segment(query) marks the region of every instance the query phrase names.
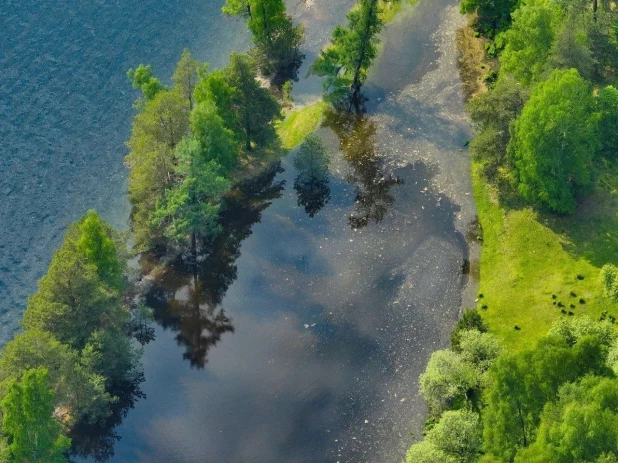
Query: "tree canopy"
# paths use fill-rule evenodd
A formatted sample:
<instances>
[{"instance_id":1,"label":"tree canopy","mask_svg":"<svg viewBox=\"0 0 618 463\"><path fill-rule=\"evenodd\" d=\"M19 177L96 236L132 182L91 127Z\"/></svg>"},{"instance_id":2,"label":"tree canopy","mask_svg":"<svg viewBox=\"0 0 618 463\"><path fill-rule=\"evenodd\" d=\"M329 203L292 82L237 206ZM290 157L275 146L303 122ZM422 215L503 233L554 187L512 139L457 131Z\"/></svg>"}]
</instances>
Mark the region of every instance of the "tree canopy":
<instances>
[{"instance_id":1,"label":"tree canopy","mask_svg":"<svg viewBox=\"0 0 618 463\"><path fill-rule=\"evenodd\" d=\"M574 211L576 204L575 196L580 189L589 185L591 181L592 157L600 145L598 130L598 117L593 111L594 103L590 86L581 78L575 69L569 70L555 70L547 80L539 84L532 92L530 99L523 108L520 118L516 121L509 147L510 153L515 162L519 179L519 190L524 198L560 213L569 213Z\"/></svg>"}]
</instances>

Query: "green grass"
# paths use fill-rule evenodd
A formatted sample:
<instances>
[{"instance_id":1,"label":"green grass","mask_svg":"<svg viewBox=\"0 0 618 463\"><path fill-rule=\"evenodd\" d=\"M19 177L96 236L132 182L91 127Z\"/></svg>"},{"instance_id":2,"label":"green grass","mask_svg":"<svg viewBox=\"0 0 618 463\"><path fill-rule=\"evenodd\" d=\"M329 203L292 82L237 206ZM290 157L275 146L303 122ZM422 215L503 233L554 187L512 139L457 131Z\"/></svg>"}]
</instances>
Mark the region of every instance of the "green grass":
<instances>
[{"instance_id":1,"label":"green grass","mask_svg":"<svg viewBox=\"0 0 618 463\"><path fill-rule=\"evenodd\" d=\"M481 314L492 332L504 341L506 347L514 351L533 346L540 337L544 336L552 323L560 317L565 317L553 302L561 302L576 315L587 315L597 319L604 310L618 317L618 306L604 299L599 278L600 267L607 262L618 263L618 199L615 191L601 187L583 203L574 216L558 217L541 214L529 208L509 211L497 204L495 190L480 177L477 166L473 166L474 192L484 239L480 265L480 292L483 296L478 303ZM584 275L584 280L578 280L577 275ZM585 304L578 303L581 297L585 300ZM514 329L515 324L520 327L519 331ZM572 297L571 290L578 296Z\"/></svg>"},{"instance_id":2,"label":"green grass","mask_svg":"<svg viewBox=\"0 0 618 463\"><path fill-rule=\"evenodd\" d=\"M384 24L387 24L392 21L399 11L401 11L404 2L414 5L419 0L398 0L400 1L382 2L382 13L380 17Z\"/></svg>"},{"instance_id":3,"label":"green grass","mask_svg":"<svg viewBox=\"0 0 618 463\"><path fill-rule=\"evenodd\" d=\"M284 120L276 125L276 129L282 143L283 148L287 150L292 149L303 141L303 139L317 128L321 120L324 111L327 105L321 101L316 103L299 109L288 114Z\"/></svg>"}]
</instances>

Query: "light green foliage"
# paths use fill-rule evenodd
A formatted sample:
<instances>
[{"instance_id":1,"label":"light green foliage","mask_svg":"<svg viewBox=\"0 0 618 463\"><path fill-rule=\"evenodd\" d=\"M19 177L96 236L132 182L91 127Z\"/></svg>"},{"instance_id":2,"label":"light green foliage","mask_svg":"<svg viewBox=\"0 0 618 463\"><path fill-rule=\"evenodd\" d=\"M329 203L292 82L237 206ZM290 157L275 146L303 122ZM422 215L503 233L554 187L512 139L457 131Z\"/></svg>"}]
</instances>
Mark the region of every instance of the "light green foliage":
<instances>
[{"instance_id":1,"label":"light green foliage","mask_svg":"<svg viewBox=\"0 0 618 463\"><path fill-rule=\"evenodd\" d=\"M499 341L493 334L481 332L475 329L472 329L461 332L459 346L462 358L467 362L475 366L481 372L486 371L503 350Z\"/></svg>"},{"instance_id":2,"label":"light green foliage","mask_svg":"<svg viewBox=\"0 0 618 463\"><path fill-rule=\"evenodd\" d=\"M219 116L217 108L213 103L206 101L198 105L191 114L191 126L193 135L200 145L198 153L196 150L196 155L207 161L213 160L222 167L226 173L236 166L238 159L238 150L235 138L233 132L226 127L223 119ZM176 157L178 162L182 157L178 155L178 147ZM184 161L187 161L185 154Z\"/></svg>"},{"instance_id":3,"label":"light green foliage","mask_svg":"<svg viewBox=\"0 0 618 463\"><path fill-rule=\"evenodd\" d=\"M544 67L554 40L554 33L563 16L563 11L557 4L550 0L526 0L513 14L513 23L510 29L504 33L505 47L501 57L502 71L513 74L521 84L529 85L539 76Z\"/></svg>"},{"instance_id":4,"label":"light green foliage","mask_svg":"<svg viewBox=\"0 0 618 463\"><path fill-rule=\"evenodd\" d=\"M610 264L606 264L601 268L600 276L603 288L604 296L614 302L618 304L618 267L614 265Z\"/></svg>"},{"instance_id":5,"label":"light green foliage","mask_svg":"<svg viewBox=\"0 0 618 463\"><path fill-rule=\"evenodd\" d=\"M141 90L146 100L147 101L151 100L160 92L166 89L166 88L158 79L153 76L152 70L150 65L140 65L135 69L129 69L127 75L132 84L133 87Z\"/></svg>"},{"instance_id":6,"label":"light green foliage","mask_svg":"<svg viewBox=\"0 0 618 463\"><path fill-rule=\"evenodd\" d=\"M439 449L432 443L427 440L425 440L411 446L409 450L407 451L405 463L458 463L458 460Z\"/></svg>"},{"instance_id":7,"label":"light green foliage","mask_svg":"<svg viewBox=\"0 0 618 463\"><path fill-rule=\"evenodd\" d=\"M587 374L608 374L609 370L605 364L606 350L596 337L584 336L571 347L562 339L555 337L543 338L535 349L501 356L490 369L490 381L485 393L485 401L487 405L483 412L485 450L500 461L511 461L519 447L528 447L535 439L542 411L545 404L557 398L559 389L563 384L574 381Z\"/></svg>"},{"instance_id":8,"label":"light green foliage","mask_svg":"<svg viewBox=\"0 0 618 463\"><path fill-rule=\"evenodd\" d=\"M335 104L343 106L350 110L353 104L359 111L361 102L360 90L366 78L368 69L375 58L379 41L378 33L382 30L383 24L380 18L380 9L377 0L359 0L358 7L353 9L348 15L348 27L337 26L333 32L330 46L324 50L312 66L312 73L326 78L324 84L327 99Z\"/></svg>"},{"instance_id":9,"label":"light green foliage","mask_svg":"<svg viewBox=\"0 0 618 463\"><path fill-rule=\"evenodd\" d=\"M236 128L243 136L245 143L245 147L248 151L252 149L252 142L261 147L267 146L276 140L276 135L273 124L274 121L282 118L280 105L268 90L262 87L256 79L247 55L233 53L230 57L231 64L224 71L228 86L234 89L231 99L234 114L236 121Z\"/></svg>"},{"instance_id":10,"label":"light green foliage","mask_svg":"<svg viewBox=\"0 0 618 463\"><path fill-rule=\"evenodd\" d=\"M179 183L167 191L164 200L159 203L152 219L158 227L163 228L166 237L182 244L190 235L193 242L196 235L210 237L216 234L219 230L217 222L219 206L213 203L229 188L229 183L220 173L221 167L213 160L206 160L200 144L196 139L186 138L176 148L176 155L178 159L176 174Z\"/></svg>"},{"instance_id":11,"label":"light green foliage","mask_svg":"<svg viewBox=\"0 0 618 463\"><path fill-rule=\"evenodd\" d=\"M62 434L60 424L53 418L54 404L54 391L48 387L48 371L43 368L27 370L20 382L15 383L10 386L8 393L1 403L3 415L3 434L11 439L8 448L11 461L22 463L63 463L68 461L65 455L72 441Z\"/></svg>"},{"instance_id":12,"label":"light green foliage","mask_svg":"<svg viewBox=\"0 0 618 463\"><path fill-rule=\"evenodd\" d=\"M451 341L451 348L455 351L460 351L460 344L461 334L467 330L476 330L483 333L487 332L487 328L482 319L481 316L476 309L468 309L463 312L462 316L458 321L456 326L451 333L450 339Z\"/></svg>"},{"instance_id":13,"label":"light green foliage","mask_svg":"<svg viewBox=\"0 0 618 463\"><path fill-rule=\"evenodd\" d=\"M515 463L576 463L608 460L606 453L616 451L618 444L618 380L614 378L586 377L580 383L568 384L561 388L559 400L555 403L548 403L541 416L541 421L536 442L527 449L520 450L515 459Z\"/></svg>"},{"instance_id":14,"label":"light green foliage","mask_svg":"<svg viewBox=\"0 0 618 463\"><path fill-rule=\"evenodd\" d=\"M174 87L173 90L183 96L188 103L190 109L192 109L194 104L193 95L194 90L198 77L197 71L199 67L198 61L194 59L188 49L185 48L182 53L172 78L174 83Z\"/></svg>"},{"instance_id":15,"label":"light green foliage","mask_svg":"<svg viewBox=\"0 0 618 463\"><path fill-rule=\"evenodd\" d=\"M492 36L497 31L503 28L509 24L511 19L511 12L519 5L519 0L462 0L460 4L460 10L462 14L472 14L476 13L478 15L476 24L477 28L487 35Z\"/></svg>"},{"instance_id":16,"label":"light green foliage","mask_svg":"<svg viewBox=\"0 0 618 463\"><path fill-rule=\"evenodd\" d=\"M579 75L575 69L565 71L561 70L554 71L549 78L534 89L519 118L514 126L513 137L509 145L509 153L515 160L519 178L519 190L524 198L560 213L572 213L576 206L575 194L580 189L589 185L591 181L592 158L599 145L599 137L597 129L597 116L593 111L593 101L590 87Z\"/></svg>"},{"instance_id":17,"label":"light green foliage","mask_svg":"<svg viewBox=\"0 0 618 463\"><path fill-rule=\"evenodd\" d=\"M160 244L161 231L151 228L150 217L155 209L157 201L162 198L166 189L170 187L173 181L174 163L174 149L176 145L189 130L189 104L178 92L161 92L151 101L146 104L142 112L135 116L131 137L127 144L130 150L125 161L130 170L128 184L129 196L132 206L131 216L136 250L145 250Z\"/></svg>"},{"instance_id":18,"label":"light green foliage","mask_svg":"<svg viewBox=\"0 0 618 463\"><path fill-rule=\"evenodd\" d=\"M607 365L614 371L614 373L618 375L618 340L615 340L610 347L608 353L607 361Z\"/></svg>"},{"instance_id":19,"label":"light green foliage","mask_svg":"<svg viewBox=\"0 0 618 463\"><path fill-rule=\"evenodd\" d=\"M420 377L420 392L429 405L430 410L434 416L438 416L456 401L465 400L467 393L478 385L479 379L478 371L472 365L465 361L460 354L449 350L438 350L432 354L425 371Z\"/></svg>"},{"instance_id":20,"label":"light green foliage","mask_svg":"<svg viewBox=\"0 0 618 463\"><path fill-rule=\"evenodd\" d=\"M453 457L457 462L466 463L476 461L482 445L482 428L479 415L477 413L467 410L450 410L444 412L439 421L427 434L425 439L447 455Z\"/></svg>"},{"instance_id":21,"label":"light green foliage","mask_svg":"<svg viewBox=\"0 0 618 463\"><path fill-rule=\"evenodd\" d=\"M14 339L6 345L0 358L0 397L7 393L9 384L21 378L26 370L42 367L49 371L49 382L55 393L56 401L55 405L66 409L70 414L69 421L74 422L84 419L88 421L98 421L106 417L109 411L109 404L114 400L105 390L105 379L101 376L82 367L79 362L78 353L67 346L57 341L51 334L37 330L28 330L24 333L16 335Z\"/></svg>"},{"instance_id":22,"label":"light green foliage","mask_svg":"<svg viewBox=\"0 0 618 463\"><path fill-rule=\"evenodd\" d=\"M24 314L23 325L25 329L37 329L51 333L60 341L79 351L84 347L91 333L100 327L116 324L120 326L128 321L129 313L122 307L117 282L112 287L99 273L98 263L102 265L102 270L117 268L120 264L114 263L113 248L109 248L103 253L97 253L95 241L104 241L103 234L96 238L93 230L97 227L97 218L89 213L84 219L70 227L60 248L53 257L47 274L40 280L37 292L29 298L27 309ZM98 223L104 229L104 223ZM105 278L110 276L104 272Z\"/></svg>"},{"instance_id":23,"label":"light green foliage","mask_svg":"<svg viewBox=\"0 0 618 463\"><path fill-rule=\"evenodd\" d=\"M581 316L568 319L562 317L554 323L548 333L548 336L554 336L562 338L570 347L585 336L595 336L603 346L610 346L618 336L612 323L606 320L602 321L596 321L586 316Z\"/></svg>"},{"instance_id":24,"label":"light green foliage","mask_svg":"<svg viewBox=\"0 0 618 463\"><path fill-rule=\"evenodd\" d=\"M610 85L603 88L598 92L597 105L601 117L599 125L599 130L601 137L602 149L606 157L614 160L618 159L618 91L615 87Z\"/></svg>"},{"instance_id":25,"label":"light green foliage","mask_svg":"<svg viewBox=\"0 0 618 463\"><path fill-rule=\"evenodd\" d=\"M236 89L232 87L223 69L208 72L208 66L206 65L197 70L200 78L194 90L194 98L198 104L202 103L211 104L215 106L219 115L223 120L225 125L228 129L232 129L236 138L241 142L241 134L239 133L238 124L233 108L233 99Z\"/></svg>"},{"instance_id":26,"label":"light green foliage","mask_svg":"<svg viewBox=\"0 0 618 463\"><path fill-rule=\"evenodd\" d=\"M90 263L95 265L98 273L99 277L111 287L118 288L122 285L122 267L120 262L116 245L110 235L112 229L108 228L94 210L90 210L78 225L81 235L77 243L77 249L87 258Z\"/></svg>"}]
</instances>

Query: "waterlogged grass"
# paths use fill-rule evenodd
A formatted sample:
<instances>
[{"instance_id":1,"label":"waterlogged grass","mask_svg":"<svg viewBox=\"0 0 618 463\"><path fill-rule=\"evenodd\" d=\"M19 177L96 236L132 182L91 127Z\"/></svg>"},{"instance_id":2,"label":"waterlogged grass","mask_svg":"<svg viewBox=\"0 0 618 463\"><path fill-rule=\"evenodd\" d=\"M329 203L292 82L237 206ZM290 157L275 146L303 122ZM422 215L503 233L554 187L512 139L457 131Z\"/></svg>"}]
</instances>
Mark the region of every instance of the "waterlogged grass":
<instances>
[{"instance_id":1,"label":"waterlogged grass","mask_svg":"<svg viewBox=\"0 0 618 463\"><path fill-rule=\"evenodd\" d=\"M584 202L575 215L568 217L545 216L531 209L508 210L497 204L495 191L482 180L474 166L473 171L474 192L484 239L480 267L480 285L478 307L490 330L502 339L507 347L514 351L533 346L539 338L545 335L551 324L560 317L569 317L569 311L576 315L588 315L597 320L604 310L618 317L618 306L603 298L599 277L600 267L606 262L618 263L618 199L616 193L603 187Z\"/></svg>"},{"instance_id":2,"label":"waterlogged grass","mask_svg":"<svg viewBox=\"0 0 618 463\"><path fill-rule=\"evenodd\" d=\"M381 1L382 12L380 16L381 20L386 24L392 21L399 11L401 11L404 2L413 5L419 0L400 0L398 1L391 1L389 2Z\"/></svg>"},{"instance_id":3,"label":"waterlogged grass","mask_svg":"<svg viewBox=\"0 0 618 463\"><path fill-rule=\"evenodd\" d=\"M302 142L304 138L315 130L318 126L322 118L323 113L327 105L322 101L296 110L289 113L283 121L277 124L276 129L284 149L288 150L292 149Z\"/></svg>"}]
</instances>

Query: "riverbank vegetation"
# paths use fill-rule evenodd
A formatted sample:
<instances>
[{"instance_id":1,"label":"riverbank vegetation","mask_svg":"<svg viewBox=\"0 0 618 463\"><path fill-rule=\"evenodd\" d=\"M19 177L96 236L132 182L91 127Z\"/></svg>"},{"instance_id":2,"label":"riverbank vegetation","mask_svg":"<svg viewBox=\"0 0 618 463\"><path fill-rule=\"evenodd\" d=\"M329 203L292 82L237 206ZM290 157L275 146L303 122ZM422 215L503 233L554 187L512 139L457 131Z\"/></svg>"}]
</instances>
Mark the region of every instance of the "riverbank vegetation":
<instances>
[{"instance_id":1,"label":"riverbank vegetation","mask_svg":"<svg viewBox=\"0 0 618 463\"><path fill-rule=\"evenodd\" d=\"M614 122L618 108L616 77L618 69L617 11L613 2L533 0L492 2L464 0L460 10L468 14L489 59L477 64L485 70L485 92L470 88L468 94L477 94L467 105L478 132L470 145L473 158L473 184L481 229L482 250L478 310L466 312L459 326L473 329L475 342L434 353L421 380L421 392L431 408L425 439L411 447L407 462L614 462L618 456L618 435L616 428L617 364L615 274L618 252L618 171ZM468 349L488 360L489 367L483 371L471 359Z\"/></svg>"},{"instance_id":2,"label":"riverbank vegetation","mask_svg":"<svg viewBox=\"0 0 618 463\"><path fill-rule=\"evenodd\" d=\"M29 299L22 324L23 331L5 346L0 357L0 404L3 414L2 442L3 456L7 461L66 461L65 453L71 441L66 435L82 424L103 424L115 413L121 413L115 405L129 401L125 395L140 396L139 384L143 381L139 350L132 339L135 333L131 308L125 302L126 288L122 240L93 210L67 230L63 243L52 259L48 272L39 282L38 289Z\"/></svg>"},{"instance_id":3,"label":"riverbank vegetation","mask_svg":"<svg viewBox=\"0 0 618 463\"><path fill-rule=\"evenodd\" d=\"M613 323L607 320L595 321L586 317L566 318L557 321L535 346L516 352L505 349L497 337L488 331L477 311L471 310L466 312L453 333L451 348L434 352L420 380L422 394L429 406L429 418L424 439L410 447L405 463L513 462L520 463L538 462L551 463L591 462L604 463L616 462L618 442L616 401L618 397L618 338Z\"/></svg>"}]
</instances>

